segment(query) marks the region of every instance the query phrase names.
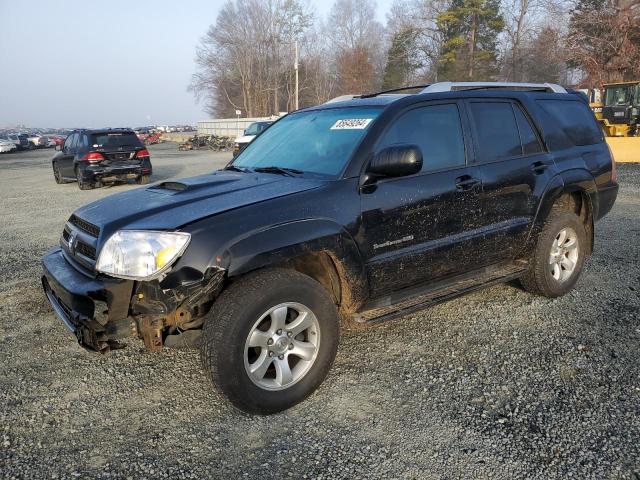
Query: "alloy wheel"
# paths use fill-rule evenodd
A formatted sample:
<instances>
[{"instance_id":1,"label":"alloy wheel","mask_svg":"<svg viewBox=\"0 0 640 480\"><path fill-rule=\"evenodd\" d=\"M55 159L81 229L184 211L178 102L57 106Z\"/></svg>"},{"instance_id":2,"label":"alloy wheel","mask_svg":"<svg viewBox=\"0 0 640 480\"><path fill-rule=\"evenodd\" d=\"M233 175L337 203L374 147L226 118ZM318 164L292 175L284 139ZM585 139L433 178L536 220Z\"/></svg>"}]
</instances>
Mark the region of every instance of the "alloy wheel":
<instances>
[{"instance_id":1,"label":"alloy wheel","mask_svg":"<svg viewBox=\"0 0 640 480\"><path fill-rule=\"evenodd\" d=\"M274 306L262 314L249 331L244 350L244 363L246 372L253 383L265 390L281 390L291 387L302 379L309 371L317 359L320 340L320 331L318 319L309 308L299 303L289 302Z\"/></svg>"},{"instance_id":2,"label":"alloy wheel","mask_svg":"<svg viewBox=\"0 0 640 480\"><path fill-rule=\"evenodd\" d=\"M579 246L577 233L572 228L568 227L562 229L556 236L552 245L549 257L549 266L552 277L557 281L562 283L569 279L575 271L579 256Z\"/></svg>"}]
</instances>

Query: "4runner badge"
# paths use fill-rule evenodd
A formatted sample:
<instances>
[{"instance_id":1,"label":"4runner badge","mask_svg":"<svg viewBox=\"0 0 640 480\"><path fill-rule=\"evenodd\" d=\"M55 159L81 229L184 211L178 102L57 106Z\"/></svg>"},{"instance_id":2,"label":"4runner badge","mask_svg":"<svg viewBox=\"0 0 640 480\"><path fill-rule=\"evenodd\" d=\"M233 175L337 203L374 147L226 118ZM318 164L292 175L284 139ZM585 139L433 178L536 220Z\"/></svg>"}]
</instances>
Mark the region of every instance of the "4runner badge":
<instances>
[{"instance_id":1,"label":"4runner badge","mask_svg":"<svg viewBox=\"0 0 640 480\"><path fill-rule=\"evenodd\" d=\"M414 235L409 235L397 240L392 240L379 244L374 244L373 249L377 249L394 245L411 241L414 239Z\"/></svg>"}]
</instances>

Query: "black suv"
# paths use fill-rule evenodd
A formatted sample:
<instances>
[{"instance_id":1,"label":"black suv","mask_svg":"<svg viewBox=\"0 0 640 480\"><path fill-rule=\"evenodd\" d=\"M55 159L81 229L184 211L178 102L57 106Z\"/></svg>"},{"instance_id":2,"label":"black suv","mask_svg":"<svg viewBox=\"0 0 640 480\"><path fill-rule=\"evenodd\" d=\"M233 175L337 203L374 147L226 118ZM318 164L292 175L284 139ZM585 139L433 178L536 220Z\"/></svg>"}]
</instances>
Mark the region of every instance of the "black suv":
<instances>
[{"instance_id":1,"label":"black suv","mask_svg":"<svg viewBox=\"0 0 640 480\"><path fill-rule=\"evenodd\" d=\"M129 129L103 129L99 130L75 130L67 137L63 146L56 146L57 153L52 160L53 175L58 184L76 180L81 190L86 190L106 184L133 179L139 184L148 184L152 172L152 168L148 151L133 131Z\"/></svg>"},{"instance_id":2,"label":"black suv","mask_svg":"<svg viewBox=\"0 0 640 480\"><path fill-rule=\"evenodd\" d=\"M618 192L613 161L598 125L583 96L554 84L432 84L417 95L371 94L297 111L275 122L223 170L113 195L78 209L65 224L59 246L44 256L43 287L54 309L85 348L105 352L118 346L118 339L137 335L150 350L196 344L214 384L239 408L249 412L268 413L283 410L304 399L323 381L337 352L340 321L375 322L397 317L491 284L518 278L526 290L552 298L572 290L594 245L594 222L611 210Z\"/></svg>"}]
</instances>

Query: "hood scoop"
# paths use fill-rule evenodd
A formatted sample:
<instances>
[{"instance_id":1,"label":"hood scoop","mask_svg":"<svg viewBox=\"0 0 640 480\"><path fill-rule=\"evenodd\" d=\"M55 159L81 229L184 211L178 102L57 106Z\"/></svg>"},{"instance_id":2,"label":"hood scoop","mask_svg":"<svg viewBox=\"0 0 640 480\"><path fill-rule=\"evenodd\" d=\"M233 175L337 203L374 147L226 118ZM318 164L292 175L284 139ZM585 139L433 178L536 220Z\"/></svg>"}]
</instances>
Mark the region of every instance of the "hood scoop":
<instances>
[{"instance_id":1,"label":"hood scoop","mask_svg":"<svg viewBox=\"0 0 640 480\"><path fill-rule=\"evenodd\" d=\"M163 182L153 186L151 189L164 189L174 191L183 191L189 188L187 184L179 182L171 181L166 181L168 182Z\"/></svg>"},{"instance_id":2,"label":"hood scoop","mask_svg":"<svg viewBox=\"0 0 640 480\"><path fill-rule=\"evenodd\" d=\"M217 189L225 185L235 183L240 179L236 176L221 176L216 173L207 175L203 175L177 181L165 181L155 185L148 187L148 190L158 193L169 193L192 192L199 190Z\"/></svg>"}]
</instances>

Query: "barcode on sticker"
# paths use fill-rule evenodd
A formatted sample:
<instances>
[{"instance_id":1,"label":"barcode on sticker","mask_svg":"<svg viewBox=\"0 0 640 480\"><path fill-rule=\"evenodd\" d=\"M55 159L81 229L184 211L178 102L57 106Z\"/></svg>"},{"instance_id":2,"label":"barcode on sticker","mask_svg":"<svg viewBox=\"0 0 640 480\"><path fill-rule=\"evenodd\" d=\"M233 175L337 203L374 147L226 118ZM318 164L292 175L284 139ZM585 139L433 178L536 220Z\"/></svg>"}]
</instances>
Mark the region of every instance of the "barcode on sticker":
<instances>
[{"instance_id":1,"label":"barcode on sticker","mask_svg":"<svg viewBox=\"0 0 640 480\"><path fill-rule=\"evenodd\" d=\"M336 121L334 125L331 128L331 130L348 129L365 129L372 120L371 118L362 118L358 119L344 119Z\"/></svg>"}]
</instances>

